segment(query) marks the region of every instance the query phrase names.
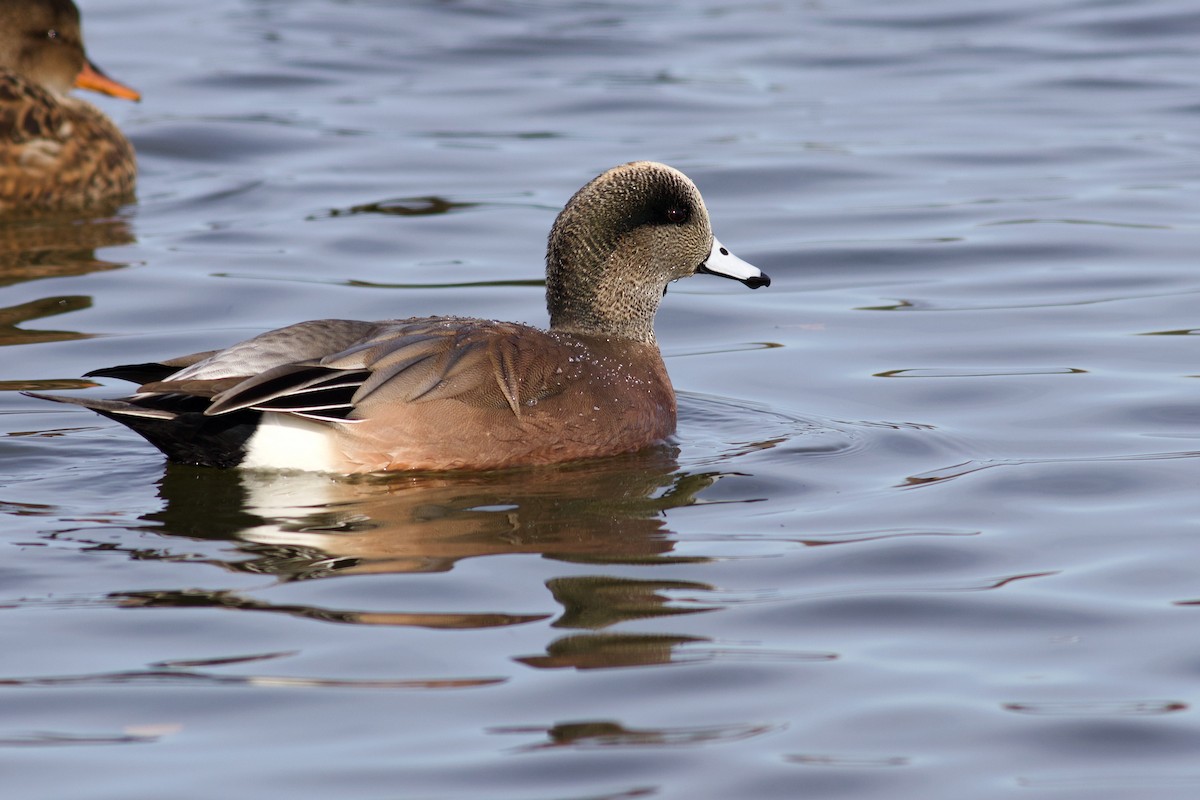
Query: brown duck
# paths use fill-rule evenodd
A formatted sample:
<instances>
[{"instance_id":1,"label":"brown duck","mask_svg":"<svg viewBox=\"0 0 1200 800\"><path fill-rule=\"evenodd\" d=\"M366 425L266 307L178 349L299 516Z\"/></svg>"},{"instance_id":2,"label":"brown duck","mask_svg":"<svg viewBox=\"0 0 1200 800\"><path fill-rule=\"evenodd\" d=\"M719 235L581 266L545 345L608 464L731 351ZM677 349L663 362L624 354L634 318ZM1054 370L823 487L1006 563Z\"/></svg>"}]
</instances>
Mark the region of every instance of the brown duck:
<instances>
[{"instance_id":1,"label":"brown duck","mask_svg":"<svg viewBox=\"0 0 1200 800\"><path fill-rule=\"evenodd\" d=\"M612 168L589 182L570 199L552 227L545 262L549 330L515 323L439 317L376 322L332 319L304 322L268 332L224 349L156 362L97 370L89 374L142 383L135 395L115 400L42 395L32 396L81 405L128 426L175 461L194 464L353 473L398 470L484 469L545 464L634 451L670 437L676 426L676 398L655 338L654 318L669 283L701 272L735 279L752 288L769 285L769 277L725 249L713 234L703 199L691 180L673 168L655 162L636 162Z\"/></svg>"},{"instance_id":2,"label":"brown duck","mask_svg":"<svg viewBox=\"0 0 1200 800\"><path fill-rule=\"evenodd\" d=\"M71 0L0 0L0 214L30 210L79 208L131 195L136 181L136 164L133 149L121 132L98 108L68 94L74 86L133 100L141 99L137 92L105 76L85 55L78 10Z\"/></svg>"}]
</instances>

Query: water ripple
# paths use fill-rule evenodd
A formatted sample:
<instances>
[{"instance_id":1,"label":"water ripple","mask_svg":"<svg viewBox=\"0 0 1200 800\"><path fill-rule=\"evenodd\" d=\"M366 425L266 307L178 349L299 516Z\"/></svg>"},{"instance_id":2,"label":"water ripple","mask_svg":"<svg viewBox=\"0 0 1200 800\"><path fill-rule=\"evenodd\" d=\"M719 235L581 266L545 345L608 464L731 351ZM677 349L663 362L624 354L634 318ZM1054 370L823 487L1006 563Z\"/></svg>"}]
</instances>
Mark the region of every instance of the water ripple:
<instances>
[{"instance_id":1,"label":"water ripple","mask_svg":"<svg viewBox=\"0 0 1200 800\"><path fill-rule=\"evenodd\" d=\"M915 475L909 476L901 486L905 488L915 488L935 484L991 469L1006 467L1016 467L1045 464L1092 464L1155 461L1199 458L1200 451L1176 451L1171 452L1132 454L1126 455L1068 457L1056 458L1000 459L973 460Z\"/></svg>"},{"instance_id":2,"label":"water ripple","mask_svg":"<svg viewBox=\"0 0 1200 800\"><path fill-rule=\"evenodd\" d=\"M1037 716L1066 717L1112 717L1153 716L1190 710L1190 704L1178 701L1144 700L1112 701L1081 701L1018 702L1006 703L1001 706L1006 710L1021 714Z\"/></svg>"},{"instance_id":3,"label":"water ripple","mask_svg":"<svg viewBox=\"0 0 1200 800\"><path fill-rule=\"evenodd\" d=\"M504 735L544 735L548 741L522 746L518 751L527 752L550 748L569 747L579 749L601 749L627 747L680 747L740 741L782 730L781 725L743 724L665 728L629 728L616 722L604 720L561 723L548 727L524 726L495 727L488 729L489 733Z\"/></svg>"},{"instance_id":4,"label":"water ripple","mask_svg":"<svg viewBox=\"0 0 1200 800\"><path fill-rule=\"evenodd\" d=\"M376 689L419 689L438 690L472 688L497 685L506 682L508 678L496 677L420 679L358 679L257 675L224 675L176 669L147 669L70 675L11 678L0 678L0 687L14 687L35 688L73 686L88 687L111 685L197 684L210 686L227 685L278 688L343 688L371 690Z\"/></svg>"}]
</instances>

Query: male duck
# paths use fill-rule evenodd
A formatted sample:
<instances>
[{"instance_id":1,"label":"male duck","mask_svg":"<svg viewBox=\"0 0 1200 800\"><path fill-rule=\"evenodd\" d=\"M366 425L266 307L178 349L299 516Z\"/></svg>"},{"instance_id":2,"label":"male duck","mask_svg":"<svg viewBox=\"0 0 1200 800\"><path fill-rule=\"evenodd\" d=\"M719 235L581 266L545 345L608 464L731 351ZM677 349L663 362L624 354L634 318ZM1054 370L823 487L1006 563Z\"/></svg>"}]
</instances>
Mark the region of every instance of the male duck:
<instances>
[{"instance_id":1,"label":"male duck","mask_svg":"<svg viewBox=\"0 0 1200 800\"><path fill-rule=\"evenodd\" d=\"M701 193L683 173L660 163L633 162L605 171L577 192L559 215L549 236L546 279L549 331L511 322L435 317L375 322L332 319L304 322L269 332L224 349L151 363L100 369L88 374L142 382L137 394L117 400L32 395L83 406L125 424L179 463L354 473L400 470L484 469L545 464L633 451L667 438L676 426L676 398L655 339L653 319L670 282L702 272L739 280L752 289L771 283L760 270L731 254L714 237Z\"/></svg>"},{"instance_id":2,"label":"male duck","mask_svg":"<svg viewBox=\"0 0 1200 800\"><path fill-rule=\"evenodd\" d=\"M0 0L0 213L36 209L79 208L132 193L137 175L133 148L115 125L98 108L68 94L73 85L132 100L141 99L137 92L105 76L84 54L78 9L71 0Z\"/></svg>"}]
</instances>

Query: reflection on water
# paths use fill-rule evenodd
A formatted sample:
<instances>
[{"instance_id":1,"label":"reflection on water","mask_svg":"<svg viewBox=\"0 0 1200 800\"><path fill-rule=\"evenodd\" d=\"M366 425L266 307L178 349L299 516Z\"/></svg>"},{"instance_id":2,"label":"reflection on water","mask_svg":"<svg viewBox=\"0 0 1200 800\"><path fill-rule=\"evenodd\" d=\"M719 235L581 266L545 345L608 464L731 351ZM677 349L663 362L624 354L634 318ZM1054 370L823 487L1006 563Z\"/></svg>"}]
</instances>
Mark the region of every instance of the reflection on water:
<instances>
[{"instance_id":1,"label":"reflection on water","mask_svg":"<svg viewBox=\"0 0 1200 800\"><path fill-rule=\"evenodd\" d=\"M136 241L126 219L111 217L85 218L48 216L29 220L0 220L0 287L32 280L84 275L93 272L120 268L126 264L99 259L94 251L99 248L129 244Z\"/></svg>"},{"instance_id":2,"label":"reflection on water","mask_svg":"<svg viewBox=\"0 0 1200 800\"><path fill-rule=\"evenodd\" d=\"M120 268L126 264L102 259L95 255L95 249L133 243L134 236L125 219L109 217L81 217L49 215L40 219L0 219L0 288L34 280L85 275L89 273ZM49 296L0 309L0 347L75 340L89 338L92 334L66 330L26 330L19 326L30 321L90 308L93 302L90 296ZM78 388L80 384L48 386L45 382L10 380L0 385L5 390L25 389Z\"/></svg>"},{"instance_id":3,"label":"reflection on water","mask_svg":"<svg viewBox=\"0 0 1200 800\"><path fill-rule=\"evenodd\" d=\"M529 666L542 669L572 668L581 670L647 666L708 660L712 655L698 651L688 651L684 646L710 641L700 637L654 634L579 634L560 638L548 644L545 655L523 656L515 659Z\"/></svg>"},{"instance_id":4,"label":"reflection on water","mask_svg":"<svg viewBox=\"0 0 1200 800\"><path fill-rule=\"evenodd\" d=\"M673 450L663 447L628 456L552 469L514 470L475 474L424 474L376 477L354 480L318 474L277 474L251 471L227 472L169 465L159 489L166 507L144 518L162 525L163 534L233 540L248 558L223 564L232 570L270 574L289 581L342 574L438 572L448 570L462 558L527 553L566 561L596 563L671 563L697 560L671 555L674 542L662 516L664 511L696 502L697 494L716 480L718 473L679 473Z\"/></svg>"},{"instance_id":5,"label":"reflection on water","mask_svg":"<svg viewBox=\"0 0 1200 800\"><path fill-rule=\"evenodd\" d=\"M192 684L250 686L280 688L347 688L370 689L449 689L472 688L500 683L504 680L496 677L415 680L341 679L301 677L254 674L232 675L193 670L153 667L147 669L100 673L22 678L0 678L0 687L41 687L164 684Z\"/></svg>"},{"instance_id":6,"label":"reflection on water","mask_svg":"<svg viewBox=\"0 0 1200 800\"><path fill-rule=\"evenodd\" d=\"M163 733L123 733L101 734L78 734L47 732L31 732L23 734L10 734L0 737L0 747L56 747L88 745L133 744L156 742L163 737Z\"/></svg>"},{"instance_id":7,"label":"reflection on water","mask_svg":"<svg viewBox=\"0 0 1200 800\"><path fill-rule=\"evenodd\" d=\"M20 327L24 323L35 320L89 308L92 304L92 298L84 296L62 296L46 298L0 309L0 346L8 346L90 338L90 334L73 331L45 330L26 330ZM7 389L45 388L43 383L15 381L6 381L3 387ZM91 385L89 381L83 385Z\"/></svg>"},{"instance_id":8,"label":"reflection on water","mask_svg":"<svg viewBox=\"0 0 1200 800\"><path fill-rule=\"evenodd\" d=\"M664 592L683 591L691 593L713 591L714 587L699 582L655 580L638 580L608 576L574 576L570 578L558 578L548 581L547 585L554 597L564 608L564 614L553 623L554 627L598 629L634 619L675 614L686 614L715 610L718 605L707 605L687 607L672 607L667 605L672 599Z\"/></svg>"},{"instance_id":9,"label":"reflection on water","mask_svg":"<svg viewBox=\"0 0 1200 800\"><path fill-rule=\"evenodd\" d=\"M233 541L240 557L208 562L234 572L271 575L284 582L367 574L444 572L465 558L529 553L568 562L596 564L659 564L703 562L707 559L672 555L674 537L665 524L664 511L696 503L700 492L716 481L718 474L679 472L675 449L661 446L633 455L554 468L459 474L395 475L348 479L328 475L225 471L168 465L160 486L164 509L142 517L164 535ZM108 598L122 608L211 608L285 615L333 623L449 629L480 629L520 625L545 619L547 615L486 611L445 613L361 610L274 603L227 590L179 589L111 593ZM563 610L554 627L600 629L627 620L702 612L716 608L693 600L713 588L697 582L568 575L551 579L546 584ZM518 658L528 666L589 668L671 662L677 645L706 640L690 637L607 634L567 637L551 644L545 655ZM671 595L680 592L694 599L680 604ZM690 653L683 658L709 658L712 654Z\"/></svg>"},{"instance_id":10,"label":"reflection on water","mask_svg":"<svg viewBox=\"0 0 1200 800\"><path fill-rule=\"evenodd\" d=\"M534 750L547 748L570 747L585 749L590 748L666 746L685 746L747 739L777 730L779 726L742 724L717 726L634 729L609 720L560 722L549 728L527 727L511 727L493 728L488 732L498 734L545 734L546 742L523 746L521 750Z\"/></svg>"},{"instance_id":11,"label":"reflection on water","mask_svg":"<svg viewBox=\"0 0 1200 800\"><path fill-rule=\"evenodd\" d=\"M345 478L320 474L214 470L168 464L158 489L164 507L141 517L159 535L231 542L236 548L235 556L198 558L140 547L136 558L199 561L236 573L267 575L284 582L384 574L448 572L462 559L523 554L574 564L663 566L709 563L708 557L675 554L676 534L667 526L666 511L705 502L701 496L723 473L680 469L677 449L665 446L630 455L554 467L469 474L432 473ZM708 637L669 633L599 632L624 622L718 611L730 595L700 581L592 574L560 574L544 582L562 611L549 627L584 631L546 642L544 653L512 653L512 660L531 668L588 670L707 662L724 656L826 661L837 657L830 653L781 652L717 645ZM455 630L479 630L525 625L547 620L552 615L487 609L447 612L421 610L340 608L304 603L273 602L238 590L184 588L111 592L106 602L127 609L205 608L284 616L337 624ZM758 449L743 441L738 448ZM183 680L173 669L170 680Z\"/></svg>"},{"instance_id":12,"label":"reflection on water","mask_svg":"<svg viewBox=\"0 0 1200 800\"><path fill-rule=\"evenodd\" d=\"M480 203L453 201L440 196L430 195L427 196L391 199L361 204L339 209L330 209L325 216L334 217L362 214L379 214L401 216L424 216L445 214L455 210L477 207ZM316 219L317 215L309 218Z\"/></svg>"},{"instance_id":13,"label":"reflection on water","mask_svg":"<svg viewBox=\"0 0 1200 800\"><path fill-rule=\"evenodd\" d=\"M1013 702L1002 705L1005 710L1022 714L1042 716L1071 717L1137 717L1182 712L1186 711L1191 707L1188 703L1176 701L1150 700L1090 700L1084 701L1032 702L1025 703Z\"/></svg>"},{"instance_id":14,"label":"reflection on water","mask_svg":"<svg viewBox=\"0 0 1200 800\"><path fill-rule=\"evenodd\" d=\"M375 612L321 608L305 605L275 604L243 596L233 592L218 590L159 590L114 593L109 596L122 608L211 608L284 614L317 621L365 625L409 626L436 629L471 629L499 627L537 621L546 618L545 614L451 613L421 613Z\"/></svg>"}]
</instances>

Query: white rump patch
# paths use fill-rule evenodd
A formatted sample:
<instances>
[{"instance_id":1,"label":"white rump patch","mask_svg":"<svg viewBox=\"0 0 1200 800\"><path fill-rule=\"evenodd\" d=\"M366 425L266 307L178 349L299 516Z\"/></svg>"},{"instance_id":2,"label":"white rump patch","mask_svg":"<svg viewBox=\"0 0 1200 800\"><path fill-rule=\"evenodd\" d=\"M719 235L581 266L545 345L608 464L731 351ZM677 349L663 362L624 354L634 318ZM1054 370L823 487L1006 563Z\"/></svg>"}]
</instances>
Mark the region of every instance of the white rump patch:
<instances>
[{"instance_id":1,"label":"white rump patch","mask_svg":"<svg viewBox=\"0 0 1200 800\"><path fill-rule=\"evenodd\" d=\"M291 415L265 412L254 433L247 442L245 457L239 466L252 469L295 470L330 472L344 471L343 463L333 448L333 433L329 426Z\"/></svg>"}]
</instances>

